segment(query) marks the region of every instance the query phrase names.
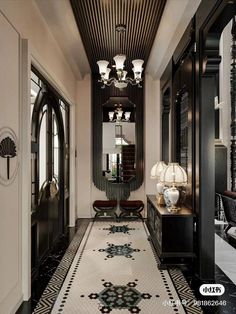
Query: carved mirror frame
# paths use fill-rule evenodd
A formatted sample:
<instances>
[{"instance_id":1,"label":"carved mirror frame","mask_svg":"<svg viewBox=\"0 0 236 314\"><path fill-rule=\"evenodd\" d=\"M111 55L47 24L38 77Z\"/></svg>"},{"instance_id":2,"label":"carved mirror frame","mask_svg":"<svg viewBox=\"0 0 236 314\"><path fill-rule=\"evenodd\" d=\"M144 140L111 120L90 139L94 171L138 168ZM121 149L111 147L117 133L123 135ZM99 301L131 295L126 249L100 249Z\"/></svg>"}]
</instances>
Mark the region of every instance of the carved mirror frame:
<instances>
[{"instance_id":1,"label":"carved mirror frame","mask_svg":"<svg viewBox=\"0 0 236 314\"><path fill-rule=\"evenodd\" d=\"M130 192L138 189L143 184L143 171L144 167L143 152L143 89L140 89L135 86L129 86L123 90L120 90L112 86L108 88L102 89L98 84L95 77L93 80L92 118L93 132L93 183L98 189L105 192L108 199L120 199L124 200L129 198ZM130 101L136 105L136 144L135 157L136 155L136 176L130 182L114 183L109 182L102 174L102 131L103 109L102 105L108 101L110 97L118 97L122 102L122 97L128 97Z\"/></svg>"}]
</instances>

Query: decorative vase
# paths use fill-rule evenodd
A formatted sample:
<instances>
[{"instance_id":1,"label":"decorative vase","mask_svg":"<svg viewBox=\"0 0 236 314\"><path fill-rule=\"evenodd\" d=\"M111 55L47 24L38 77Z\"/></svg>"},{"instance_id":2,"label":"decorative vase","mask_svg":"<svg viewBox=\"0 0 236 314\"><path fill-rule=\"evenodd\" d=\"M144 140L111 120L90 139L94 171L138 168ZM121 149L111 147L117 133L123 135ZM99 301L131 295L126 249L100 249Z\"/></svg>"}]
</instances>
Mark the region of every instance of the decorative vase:
<instances>
[{"instance_id":1,"label":"decorative vase","mask_svg":"<svg viewBox=\"0 0 236 314\"><path fill-rule=\"evenodd\" d=\"M173 187L166 189L165 191L167 195L169 202L169 206L168 206L170 211L177 211L178 209L178 207L176 207L177 201L178 203L179 196L179 192L177 188Z\"/></svg>"}]
</instances>

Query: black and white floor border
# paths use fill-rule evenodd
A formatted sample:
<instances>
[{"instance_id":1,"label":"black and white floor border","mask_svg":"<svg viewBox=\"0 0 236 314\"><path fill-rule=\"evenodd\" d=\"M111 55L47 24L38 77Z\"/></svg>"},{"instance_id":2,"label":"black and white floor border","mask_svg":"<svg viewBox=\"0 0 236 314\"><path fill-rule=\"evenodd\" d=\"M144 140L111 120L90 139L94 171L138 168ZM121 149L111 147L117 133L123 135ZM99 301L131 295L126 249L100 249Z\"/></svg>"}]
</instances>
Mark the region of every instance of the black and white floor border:
<instances>
[{"instance_id":1,"label":"black and white floor border","mask_svg":"<svg viewBox=\"0 0 236 314\"><path fill-rule=\"evenodd\" d=\"M76 233L67 250L60 263L48 284L43 293L32 314L46 314L50 313L65 279L68 272L75 256L80 246L82 240L85 235L86 231L88 227L89 223L87 224L82 224L78 231Z\"/></svg>"}]
</instances>

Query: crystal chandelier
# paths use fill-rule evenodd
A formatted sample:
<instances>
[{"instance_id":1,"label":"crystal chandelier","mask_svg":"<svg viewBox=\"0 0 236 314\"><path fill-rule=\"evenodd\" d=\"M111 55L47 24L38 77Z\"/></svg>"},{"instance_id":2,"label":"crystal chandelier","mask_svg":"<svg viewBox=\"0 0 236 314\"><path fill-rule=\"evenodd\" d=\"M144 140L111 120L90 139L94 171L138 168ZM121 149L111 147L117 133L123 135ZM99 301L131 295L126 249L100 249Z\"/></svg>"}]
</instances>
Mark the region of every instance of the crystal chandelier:
<instances>
[{"instance_id":1,"label":"crystal chandelier","mask_svg":"<svg viewBox=\"0 0 236 314\"><path fill-rule=\"evenodd\" d=\"M134 78L126 77L127 73L128 72L124 70L124 63L126 59L126 55L124 54L118 54L112 59L115 61L115 65L117 77L113 77L109 78L110 73L111 69L108 66L109 62L105 60L101 60L97 61L101 78L101 79L98 81L102 83L102 88L105 88L105 86L110 86L112 83L116 87L120 89L127 87L127 86L130 82L131 85L137 85L138 87L142 87L141 84L142 79L141 75L143 70L142 64L143 66L144 61L140 59L136 59L132 61L133 67L132 69L134 74ZM126 26L122 24L120 24L116 26L116 30L120 35L120 36L124 35L124 34L126 30Z\"/></svg>"}]
</instances>

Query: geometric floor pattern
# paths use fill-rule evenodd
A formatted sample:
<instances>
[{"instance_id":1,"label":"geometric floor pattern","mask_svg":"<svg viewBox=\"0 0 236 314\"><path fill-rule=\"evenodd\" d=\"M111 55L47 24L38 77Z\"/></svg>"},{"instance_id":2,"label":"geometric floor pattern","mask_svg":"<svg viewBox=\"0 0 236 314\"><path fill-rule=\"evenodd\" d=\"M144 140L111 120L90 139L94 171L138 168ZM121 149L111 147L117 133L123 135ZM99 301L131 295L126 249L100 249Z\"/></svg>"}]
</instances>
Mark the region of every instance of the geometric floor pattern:
<instances>
[{"instance_id":1,"label":"geometric floor pattern","mask_svg":"<svg viewBox=\"0 0 236 314\"><path fill-rule=\"evenodd\" d=\"M105 260L107 260L107 258L112 258L116 256L124 256L127 258L132 258L133 261L134 259L132 254L135 252L141 252L139 251L141 250L132 248L131 243L127 243L123 245L116 245L108 242L107 244L107 248L97 250L100 252L104 252L107 254Z\"/></svg>"},{"instance_id":2,"label":"geometric floor pattern","mask_svg":"<svg viewBox=\"0 0 236 314\"><path fill-rule=\"evenodd\" d=\"M160 270L158 267L158 260L153 251L151 243L148 239L148 232L144 223L139 221L132 221L126 224L119 222L112 225L112 230L118 229L118 232L107 232L111 226L109 222L101 221L97 221L90 224L79 247L52 309L51 313L56 314L64 313L67 314L91 314L110 313L114 314L133 313L155 314L158 313L165 314L202 313L201 309L194 304L195 302L194 296L182 274L178 269L171 269L172 273L170 277L169 270ZM172 280L175 276L175 285ZM108 258L104 261L106 254Z\"/></svg>"}]
</instances>

